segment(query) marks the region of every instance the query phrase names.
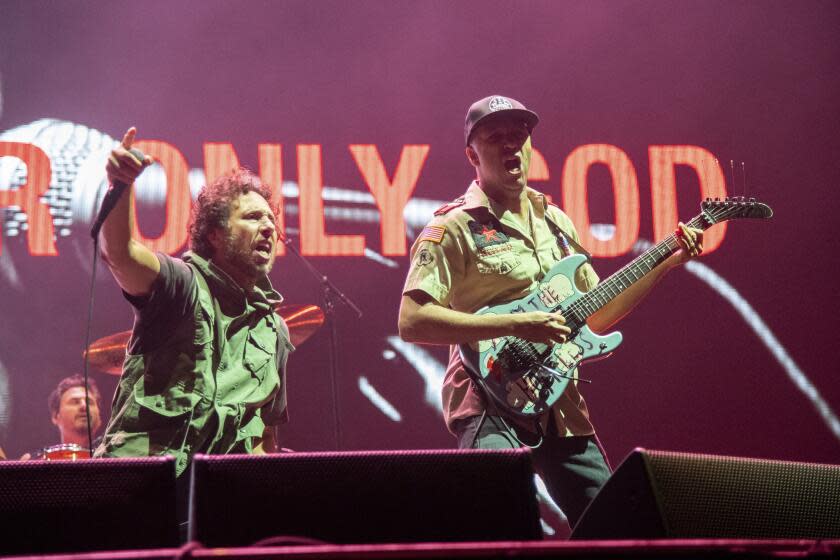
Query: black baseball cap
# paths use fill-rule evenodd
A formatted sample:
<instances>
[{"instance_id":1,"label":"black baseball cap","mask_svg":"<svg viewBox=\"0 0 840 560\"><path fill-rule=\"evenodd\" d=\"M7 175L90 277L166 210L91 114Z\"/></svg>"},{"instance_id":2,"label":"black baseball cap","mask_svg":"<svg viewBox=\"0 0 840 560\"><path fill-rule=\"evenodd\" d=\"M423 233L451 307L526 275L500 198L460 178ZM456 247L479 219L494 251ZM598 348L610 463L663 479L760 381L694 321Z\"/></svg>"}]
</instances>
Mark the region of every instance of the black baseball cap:
<instances>
[{"instance_id":1,"label":"black baseball cap","mask_svg":"<svg viewBox=\"0 0 840 560\"><path fill-rule=\"evenodd\" d=\"M469 145L470 137L473 131L478 124L492 116L503 114L507 116L518 116L522 118L529 131L532 131L539 121L538 115L532 111L528 110L523 104L514 99L498 95L493 95L475 102L470 107L466 116L464 132L466 146Z\"/></svg>"}]
</instances>

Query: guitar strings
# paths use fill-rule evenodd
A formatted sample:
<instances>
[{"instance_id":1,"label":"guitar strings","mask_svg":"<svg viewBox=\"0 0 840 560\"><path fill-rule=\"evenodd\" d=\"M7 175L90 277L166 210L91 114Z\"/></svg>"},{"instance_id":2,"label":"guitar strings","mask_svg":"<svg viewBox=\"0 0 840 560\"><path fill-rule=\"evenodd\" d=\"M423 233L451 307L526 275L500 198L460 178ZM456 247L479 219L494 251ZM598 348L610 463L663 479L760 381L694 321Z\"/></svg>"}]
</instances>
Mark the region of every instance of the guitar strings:
<instances>
[{"instance_id":1,"label":"guitar strings","mask_svg":"<svg viewBox=\"0 0 840 560\"><path fill-rule=\"evenodd\" d=\"M675 234L670 234L663 241L647 250L638 257L623 267L604 282L600 284L571 304L563 312L567 314L571 314L576 322L585 322L584 319L605 305L613 298L644 276L649 270L640 275L637 274L640 263L652 258L653 266L649 265L651 270L657 265L680 247ZM736 203L728 205L722 209L712 207L711 212L718 223L741 212L743 207ZM707 215L705 211L685 224L691 227L701 227Z\"/></svg>"}]
</instances>

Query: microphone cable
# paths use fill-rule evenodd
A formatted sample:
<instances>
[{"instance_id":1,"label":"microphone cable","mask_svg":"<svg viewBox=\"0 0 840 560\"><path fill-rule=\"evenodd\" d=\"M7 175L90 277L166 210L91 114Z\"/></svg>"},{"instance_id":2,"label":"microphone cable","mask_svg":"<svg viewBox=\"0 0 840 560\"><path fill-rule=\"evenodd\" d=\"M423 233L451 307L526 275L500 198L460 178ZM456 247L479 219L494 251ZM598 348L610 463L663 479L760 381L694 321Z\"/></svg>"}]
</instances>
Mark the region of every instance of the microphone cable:
<instances>
[{"instance_id":1,"label":"microphone cable","mask_svg":"<svg viewBox=\"0 0 840 560\"><path fill-rule=\"evenodd\" d=\"M93 239L93 254L90 284L87 321L85 335L85 347L83 369L84 388L85 400L85 409L87 429L88 446L90 458L94 458L93 439L92 435L90 406L89 383L89 362L90 342L95 296L95 284L99 255L99 245L98 234Z\"/></svg>"},{"instance_id":2,"label":"microphone cable","mask_svg":"<svg viewBox=\"0 0 840 560\"><path fill-rule=\"evenodd\" d=\"M90 458L93 458L94 450L91 423L89 385L89 358L91 331L95 298L95 283L100 252L99 247L99 232L105 220L121 197L130 185L115 180L103 195L99 210L92 226L90 234L93 240L93 254L86 330L85 337L85 347L83 367L83 371L88 447ZM128 151L139 163L145 159L145 155L139 150L133 148Z\"/></svg>"}]
</instances>

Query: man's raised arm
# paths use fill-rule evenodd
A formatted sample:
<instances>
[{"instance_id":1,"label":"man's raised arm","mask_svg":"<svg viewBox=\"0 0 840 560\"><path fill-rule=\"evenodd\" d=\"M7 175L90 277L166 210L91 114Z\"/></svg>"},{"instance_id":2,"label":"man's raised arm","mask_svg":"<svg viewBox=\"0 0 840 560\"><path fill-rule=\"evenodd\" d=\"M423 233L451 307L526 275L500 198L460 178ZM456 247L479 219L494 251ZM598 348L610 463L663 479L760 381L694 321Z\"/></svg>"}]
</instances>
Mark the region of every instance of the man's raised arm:
<instances>
[{"instance_id":1,"label":"man's raised arm","mask_svg":"<svg viewBox=\"0 0 840 560\"><path fill-rule=\"evenodd\" d=\"M132 238L133 217L130 211L131 188L138 175L153 162L151 157L145 156L142 161L130 152L137 130L132 126L125 134L120 145L112 151L106 169L108 179L111 186L118 182L131 186L124 192L103 224L100 234L101 253L120 287L129 294L135 296L147 295L160 270L160 264L156 256L148 249Z\"/></svg>"}]
</instances>

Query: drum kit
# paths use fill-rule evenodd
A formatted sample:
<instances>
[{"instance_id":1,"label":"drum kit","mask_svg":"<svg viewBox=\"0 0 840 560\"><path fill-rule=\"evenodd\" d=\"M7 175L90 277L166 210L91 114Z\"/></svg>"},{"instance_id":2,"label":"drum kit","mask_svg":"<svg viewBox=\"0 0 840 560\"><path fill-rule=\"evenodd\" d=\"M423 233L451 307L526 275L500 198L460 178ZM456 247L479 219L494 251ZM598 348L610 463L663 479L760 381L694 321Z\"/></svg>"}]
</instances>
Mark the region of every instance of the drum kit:
<instances>
[{"instance_id":1,"label":"drum kit","mask_svg":"<svg viewBox=\"0 0 840 560\"><path fill-rule=\"evenodd\" d=\"M59 460L68 460L72 461L84 459L89 459L91 455L90 450L77 444L62 444L46 447L32 454L31 459L38 460L54 461Z\"/></svg>"},{"instance_id":2,"label":"drum kit","mask_svg":"<svg viewBox=\"0 0 840 560\"><path fill-rule=\"evenodd\" d=\"M275 310L284 320L289 330L291 342L296 348L303 343L323 325L325 317L323 310L315 305L285 304L279 304L275 306ZM91 344L88 356L90 365L101 372L112 375L120 375L128 344L132 331L123 331L99 339Z\"/></svg>"},{"instance_id":3,"label":"drum kit","mask_svg":"<svg viewBox=\"0 0 840 560\"><path fill-rule=\"evenodd\" d=\"M274 309L284 320L289 330L290 341L295 347L299 347L323 325L325 318L323 310L316 305L278 304ZM112 375L120 375L131 331L123 331L99 339L92 343L87 353L90 365L101 372ZM44 448L33 454L32 459L52 461L57 460L78 460L91 458L90 450L76 444L62 444Z\"/></svg>"}]
</instances>

